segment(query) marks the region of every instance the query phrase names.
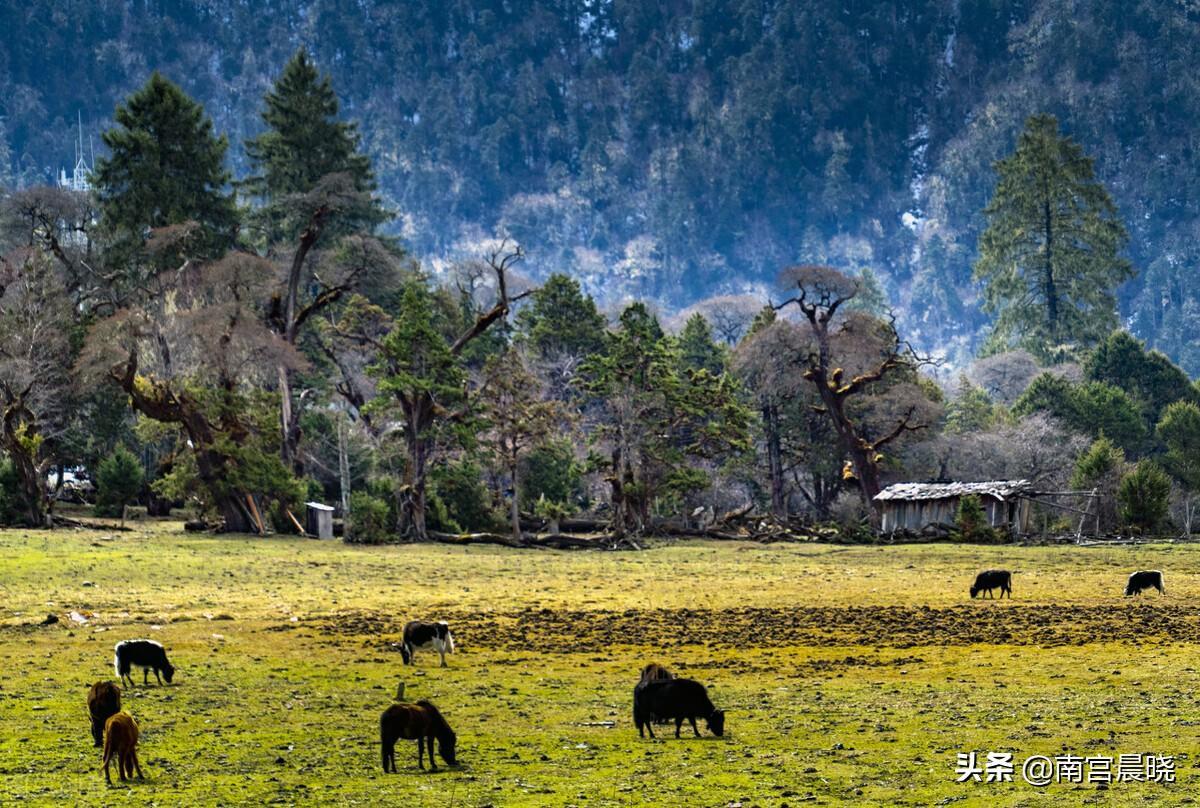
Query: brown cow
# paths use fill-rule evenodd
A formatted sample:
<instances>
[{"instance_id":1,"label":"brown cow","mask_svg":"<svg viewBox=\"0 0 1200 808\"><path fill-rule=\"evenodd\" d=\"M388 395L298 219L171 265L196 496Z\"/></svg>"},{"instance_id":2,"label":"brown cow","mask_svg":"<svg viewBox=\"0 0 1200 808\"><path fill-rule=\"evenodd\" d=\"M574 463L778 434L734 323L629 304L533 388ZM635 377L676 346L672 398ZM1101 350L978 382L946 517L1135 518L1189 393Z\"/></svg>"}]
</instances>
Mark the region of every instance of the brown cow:
<instances>
[{"instance_id":1,"label":"brown cow","mask_svg":"<svg viewBox=\"0 0 1200 808\"><path fill-rule=\"evenodd\" d=\"M110 786L112 783L109 771L109 763L114 757L117 761L119 777L122 782L132 778L135 770L139 779L144 779L136 754L136 749L138 738L138 728L132 716L125 712L118 712L107 720L105 727L105 734L103 750L103 764L106 780Z\"/></svg>"},{"instance_id":2,"label":"brown cow","mask_svg":"<svg viewBox=\"0 0 1200 808\"><path fill-rule=\"evenodd\" d=\"M673 679L675 676L670 671L660 664L651 662L642 669L640 679L641 682Z\"/></svg>"},{"instance_id":3,"label":"brown cow","mask_svg":"<svg viewBox=\"0 0 1200 808\"><path fill-rule=\"evenodd\" d=\"M400 703L392 705L381 715L380 724L382 762L384 771L397 772L394 749L397 739L418 740L418 766L423 769L424 746L427 741L431 770L437 769L434 757L434 737L438 740L439 751L446 764L456 765L456 735L435 706L430 702L422 700L415 703Z\"/></svg>"},{"instance_id":4,"label":"brown cow","mask_svg":"<svg viewBox=\"0 0 1200 808\"><path fill-rule=\"evenodd\" d=\"M103 744L103 736L106 720L121 710L121 692L119 687L110 681L99 681L92 685L87 696L87 701L91 722L91 729L95 747L100 748Z\"/></svg>"}]
</instances>

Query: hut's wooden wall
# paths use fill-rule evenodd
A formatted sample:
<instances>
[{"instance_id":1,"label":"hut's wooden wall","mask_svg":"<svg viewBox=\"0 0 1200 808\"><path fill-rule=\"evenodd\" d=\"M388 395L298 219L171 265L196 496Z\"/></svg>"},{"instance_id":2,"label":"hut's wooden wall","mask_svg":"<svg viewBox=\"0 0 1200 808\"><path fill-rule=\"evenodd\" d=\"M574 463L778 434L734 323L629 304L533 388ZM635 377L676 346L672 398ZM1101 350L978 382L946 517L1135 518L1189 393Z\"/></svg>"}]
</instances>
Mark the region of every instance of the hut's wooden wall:
<instances>
[{"instance_id":1,"label":"hut's wooden wall","mask_svg":"<svg viewBox=\"0 0 1200 808\"><path fill-rule=\"evenodd\" d=\"M914 500L885 500L882 514L882 531L888 532L904 529L918 531L931 524L954 524L960 503L958 496L938 499ZM981 499L990 526L1000 528L1010 527L1019 532L1027 532L1030 513L1029 501L1025 499L1005 501L983 495Z\"/></svg>"}]
</instances>

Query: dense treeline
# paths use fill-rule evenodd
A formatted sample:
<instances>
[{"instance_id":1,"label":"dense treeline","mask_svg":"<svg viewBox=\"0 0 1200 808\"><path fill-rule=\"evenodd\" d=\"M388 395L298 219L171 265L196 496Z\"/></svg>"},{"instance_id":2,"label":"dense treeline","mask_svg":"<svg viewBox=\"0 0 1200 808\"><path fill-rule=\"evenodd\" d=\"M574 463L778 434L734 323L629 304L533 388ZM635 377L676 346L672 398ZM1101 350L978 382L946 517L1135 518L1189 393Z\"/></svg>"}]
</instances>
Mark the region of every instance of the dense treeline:
<instances>
[{"instance_id":1,"label":"dense treeline","mask_svg":"<svg viewBox=\"0 0 1200 808\"><path fill-rule=\"evenodd\" d=\"M707 527L724 511L755 509L777 525L832 520L853 531L871 526L875 496L890 479L1026 478L1041 487L1100 491L1103 527L1157 530L1167 525L1174 490L1176 522L1190 531L1200 433L1200 394L1182 369L1116 326L1114 288L1133 271L1121 251L1129 236L1091 159L1047 114L1030 117L1013 151L995 166L1000 181L984 211L976 272L994 320L982 355L949 393L926 371L938 361L913 348L871 273L803 263L782 270L772 298L710 297L674 328L636 299L607 317L574 277L557 272L536 283L525 274L526 248L510 237L483 241L479 252L434 277L386 230L390 218L357 125L344 119L331 81L302 49L291 58L260 101L261 131L238 144L218 133L205 108L157 72L119 104L88 194L39 185L4 195L0 219L0 521L40 525L51 519L66 467L83 467L98 486L97 512L117 516L136 499L156 514L184 505L213 526L244 532L299 529L296 510L311 497L339 502L352 540L423 539L440 532L508 532L514 541L583 513L615 537ZM957 529L968 538L992 537L968 502ZM236 183L228 165L240 151L248 168Z\"/></svg>"},{"instance_id":2,"label":"dense treeline","mask_svg":"<svg viewBox=\"0 0 1200 808\"><path fill-rule=\"evenodd\" d=\"M567 272L608 305L631 295L681 307L713 294L761 291L796 254L850 269L874 268L912 341L962 360L978 347L978 332L988 318L971 280L984 208L996 184L990 163L1010 151L1027 116L1048 111L1092 154L1130 231L1128 256L1142 272L1119 289L1120 311L1137 335L1197 375L1200 359L1190 335L1200 326L1200 292L1193 283L1200 204L1191 194L1200 170L1193 132L1200 110L1193 80L1200 16L1187 3L1148 3L957 0L920 4L878 2L835 4L795 0L692 0L654 4L603 0L385 3L366 0L273 0L269 2L43 2L0 3L0 151L0 185L36 186L70 159L78 111L93 131L110 127L113 107L158 68L197 98L234 145L261 133L260 100L295 48L304 44L332 74L347 109L361 122L362 150L373 159L381 198L402 214L387 224L430 269L445 269L499 228L527 247L531 275ZM227 157L236 178L252 173L250 152L235 147Z\"/></svg>"}]
</instances>

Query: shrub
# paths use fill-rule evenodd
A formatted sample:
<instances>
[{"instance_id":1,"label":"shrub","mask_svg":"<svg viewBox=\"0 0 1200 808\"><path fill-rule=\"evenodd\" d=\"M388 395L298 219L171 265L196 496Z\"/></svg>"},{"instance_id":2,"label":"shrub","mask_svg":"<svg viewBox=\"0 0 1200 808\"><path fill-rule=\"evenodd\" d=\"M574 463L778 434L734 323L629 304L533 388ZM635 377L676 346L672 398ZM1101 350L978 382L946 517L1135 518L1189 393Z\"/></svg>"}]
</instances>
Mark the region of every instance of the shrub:
<instances>
[{"instance_id":1,"label":"shrub","mask_svg":"<svg viewBox=\"0 0 1200 808\"><path fill-rule=\"evenodd\" d=\"M543 496L534 505L535 516L547 520L549 532L554 533L560 532L559 522L570 515L572 511L570 507L562 503L553 501Z\"/></svg>"},{"instance_id":2,"label":"shrub","mask_svg":"<svg viewBox=\"0 0 1200 808\"><path fill-rule=\"evenodd\" d=\"M433 474L433 485L430 493L427 519L431 528L453 532L494 530L504 523L493 513L489 495L483 483L483 473L478 464L468 458L460 461L444 465Z\"/></svg>"},{"instance_id":3,"label":"shrub","mask_svg":"<svg viewBox=\"0 0 1200 808\"><path fill-rule=\"evenodd\" d=\"M520 473L520 494L522 507L529 511L541 498L558 503L576 502L582 493L581 469L575 458L574 451L569 441L555 440L534 448L522 459Z\"/></svg>"},{"instance_id":4,"label":"shrub","mask_svg":"<svg viewBox=\"0 0 1200 808\"><path fill-rule=\"evenodd\" d=\"M1079 489L1095 489L1098 495L1098 502L1100 530L1105 531L1113 530L1118 523L1117 502L1118 486L1126 465L1124 451L1105 436L1101 436L1078 458L1071 480L1072 487Z\"/></svg>"},{"instance_id":5,"label":"shrub","mask_svg":"<svg viewBox=\"0 0 1200 808\"><path fill-rule=\"evenodd\" d=\"M354 491L350 497L350 511L345 526L345 541L354 543L377 544L388 541L391 535L390 509L387 502L364 491Z\"/></svg>"},{"instance_id":6,"label":"shrub","mask_svg":"<svg viewBox=\"0 0 1200 808\"><path fill-rule=\"evenodd\" d=\"M978 496L968 495L960 499L955 524L955 532L957 540L979 543L997 543L1001 537L1001 533L988 524L987 512Z\"/></svg>"},{"instance_id":7,"label":"shrub","mask_svg":"<svg viewBox=\"0 0 1200 808\"><path fill-rule=\"evenodd\" d=\"M1169 476L1151 461L1142 461L1121 478L1117 495L1122 521L1128 526L1144 531L1152 531L1163 523L1168 513L1171 482Z\"/></svg>"},{"instance_id":8,"label":"shrub","mask_svg":"<svg viewBox=\"0 0 1200 808\"><path fill-rule=\"evenodd\" d=\"M17 515L21 506L21 497L17 475L10 460L0 458L0 525L8 525L15 524L18 519Z\"/></svg>"},{"instance_id":9,"label":"shrub","mask_svg":"<svg viewBox=\"0 0 1200 808\"><path fill-rule=\"evenodd\" d=\"M144 479L144 471L138 458L122 445L118 445L110 455L102 461L96 473L97 499L95 513L100 516L113 517L123 516L125 506L136 500L142 487Z\"/></svg>"}]
</instances>

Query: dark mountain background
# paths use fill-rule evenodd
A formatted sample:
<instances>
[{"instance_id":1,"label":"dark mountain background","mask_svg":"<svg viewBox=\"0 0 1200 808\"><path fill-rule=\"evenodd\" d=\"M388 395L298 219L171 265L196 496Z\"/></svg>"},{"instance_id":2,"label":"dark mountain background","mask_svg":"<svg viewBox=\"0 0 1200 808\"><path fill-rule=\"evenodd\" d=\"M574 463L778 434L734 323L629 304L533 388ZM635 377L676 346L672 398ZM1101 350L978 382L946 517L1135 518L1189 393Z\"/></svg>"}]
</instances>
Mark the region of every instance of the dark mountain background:
<instances>
[{"instance_id":1,"label":"dark mountain background","mask_svg":"<svg viewBox=\"0 0 1200 808\"><path fill-rule=\"evenodd\" d=\"M876 272L914 341L960 359L976 345L984 319L970 277L982 210L994 186L991 162L1011 150L1026 115L1049 111L1092 154L1130 229L1137 278L1121 291L1122 314L1134 332L1200 376L1200 283L1192 278L1200 259L1200 2L946 0L924 3L793 0L411 0L298 0L181 2L1 0L0 30L0 184L47 182L72 161L77 113L91 135L109 126L114 105L158 69L198 99L230 139L234 172L245 172L244 139L259 132L261 99L287 58L302 44L333 77L347 116L358 120L384 195L399 214L394 226L416 255L436 266L503 228L526 246L534 273L568 270L607 301L636 294L676 309L717 294L769 291L780 267L803 259Z\"/></svg>"}]
</instances>

